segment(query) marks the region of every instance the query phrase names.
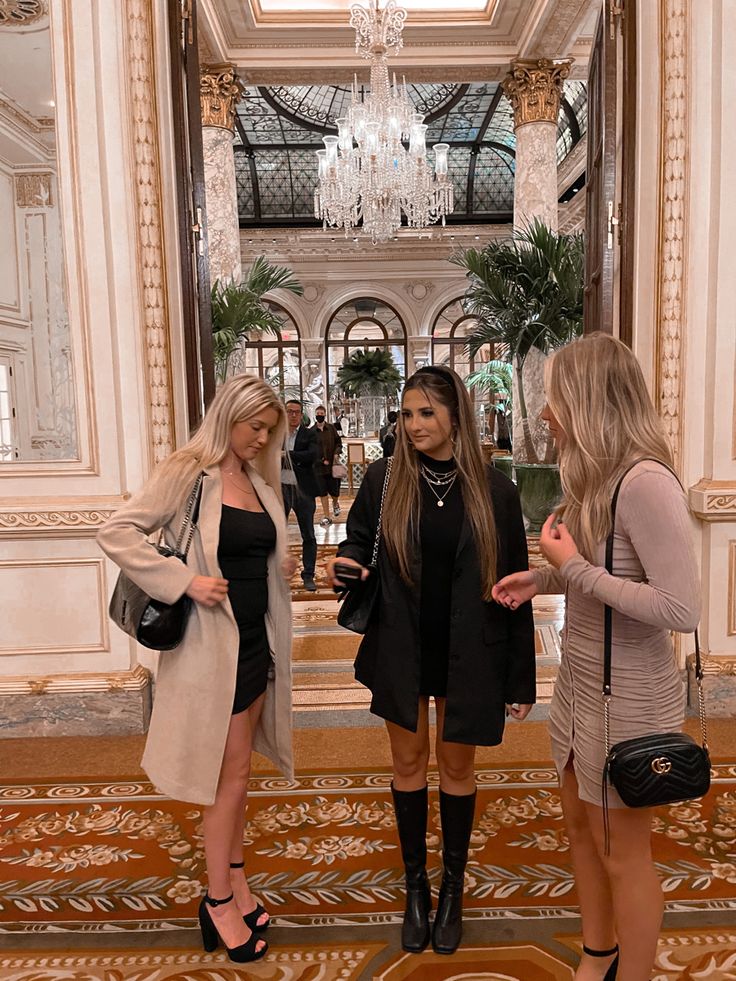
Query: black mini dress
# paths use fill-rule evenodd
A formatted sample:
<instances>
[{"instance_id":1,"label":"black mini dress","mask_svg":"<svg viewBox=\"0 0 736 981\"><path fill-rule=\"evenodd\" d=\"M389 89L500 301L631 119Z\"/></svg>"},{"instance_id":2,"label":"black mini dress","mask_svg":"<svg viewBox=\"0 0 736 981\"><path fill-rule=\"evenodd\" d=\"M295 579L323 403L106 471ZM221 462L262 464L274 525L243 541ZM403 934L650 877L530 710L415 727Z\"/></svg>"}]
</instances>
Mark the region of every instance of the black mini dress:
<instances>
[{"instance_id":1,"label":"black mini dress","mask_svg":"<svg viewBox=\"0 0 736 981\"><path fill-rule=\"evenodd\" d=\"M269 671L272 663L264 619L268 608L268 575L267 562L276 545L276 528L267 512L253 512L223 504L221 514L218 554L218 561L223 578L229 580L228 596L240 636L235 694L232 713L237 714L247 709L266 689Z\"/></svg>"},{"instance_id":2,"label":"black mini dress","mask_svg":"<svg viewBox=\"0 0 736 981\"><path fill-rule=\"evenodd\" d=\"M442 500L442 507L437 507L438 494L434 493L424 477L420 476L421 497L420 542L422 565L420 599L421 672L420 683L420 694L425 696L446 697L448 676L452 588L456 556L465 514L461 488L458 478L446 495L442 488L436 488ZM447 474L456 467L455 460L438 461L418 452L418 461L436 473Z\"/></svg>"}]
</instances>

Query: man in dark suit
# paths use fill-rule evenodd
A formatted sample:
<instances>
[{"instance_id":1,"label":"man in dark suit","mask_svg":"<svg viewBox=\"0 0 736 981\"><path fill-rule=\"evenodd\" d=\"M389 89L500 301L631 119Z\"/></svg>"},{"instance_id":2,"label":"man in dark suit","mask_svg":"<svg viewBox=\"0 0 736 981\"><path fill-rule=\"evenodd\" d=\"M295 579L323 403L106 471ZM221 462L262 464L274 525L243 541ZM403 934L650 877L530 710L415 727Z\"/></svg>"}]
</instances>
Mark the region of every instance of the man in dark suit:
<instances>
[{"instance_id":1,"label":"man in dark suit","mask_svg":"<svg viewBox=\"0 0 736 981\"><path fill-rule=\"evenodd\" d=\"M302 575L305 590L316 591L314 578L317 550L314 522L318 490L314 474L314 466L319 461L320 449L315 431L306 427L302 420L302 403L296 400L288 400L286 404L288 427L285 450L282 455L281 483L286 517L293 510L297 519L302 539Z\"/></svg>"}]
</instances>

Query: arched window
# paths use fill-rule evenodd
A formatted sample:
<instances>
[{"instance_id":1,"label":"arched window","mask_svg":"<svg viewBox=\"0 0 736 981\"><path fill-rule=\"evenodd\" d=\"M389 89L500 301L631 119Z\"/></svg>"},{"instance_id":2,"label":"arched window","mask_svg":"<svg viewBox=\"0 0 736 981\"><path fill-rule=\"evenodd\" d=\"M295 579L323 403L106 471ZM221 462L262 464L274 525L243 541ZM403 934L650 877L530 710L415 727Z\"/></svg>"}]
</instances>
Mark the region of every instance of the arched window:
<instances>
[{"instance_id":1,"label":"arched window","mask_svg":"<svg viewBox=\"0 0 736 981\"><path fill-rule=\"evenodd\" d=\"M293 318L283 307L272 301L264 301L270 310L280 318L283 325L279 336L269 333L259 333L249 336L238 370L256 374L266 381L287 398L291 397L301 399L302 395L301 360L301 347L299 330Z\"/></svg>"},{"instance_id":2,"label":"arched window","mask_svg":"<svg viewBox=\"0 0 736 981\"><path fill-rule=\"evenodd\" d=\"M471 356L467 349L467 339L477 325L477 318L465 313L460 299L455 299L446 305L437 315L432 330L431 361L437 365L446 365L454 369L463 380L490 360L507 360L507 345L484 344L476 354ZM482 434L483 428L481 406L487 406L492 399L481 389L474 387L471 392Z\"/></svg>"},{"instance_id":3,"label":"arched window","mask_svg":"<svg viewBox=\"0 0 736 981\"><path fill-rule=\"evenodd\" d=\"M390 350L397 368L404 380L406 376L406 332L404 324L397 312L389 305L375 298L363 297L346 302L334 313L328 324L326 332L326 344L328 371L327 384L328 400L336 384L338 370L351 354L357 350L383 348Z\"/></svg>"}]
</instances>

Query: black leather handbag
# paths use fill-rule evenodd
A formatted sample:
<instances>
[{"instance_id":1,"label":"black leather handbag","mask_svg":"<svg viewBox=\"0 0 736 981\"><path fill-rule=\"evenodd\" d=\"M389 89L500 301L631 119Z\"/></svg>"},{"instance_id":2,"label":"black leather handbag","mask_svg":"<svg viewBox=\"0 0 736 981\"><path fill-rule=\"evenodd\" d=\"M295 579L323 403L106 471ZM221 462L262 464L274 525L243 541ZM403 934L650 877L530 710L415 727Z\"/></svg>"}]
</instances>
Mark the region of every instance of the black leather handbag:
<instances>
[{"instance_id":1,"label":"black leather handbag","mask_svg":"<svg viewBox=\"0 0 736 981\"><path fill-rule=\"evenodd\" d=\"M114 623L143 646L157 651L168 651L176 648L182 640L191 608L191 600L185 593L174 604L167 604L152 598L121 570L110 601L109 614ZM175 546L170 548L161 542L153 546L164 557L176 557L185 563L197 523L204 475L200 473L188 498L182 525Z\"/></svg>"},{"instance_id":2,"label":"black leather handbag","mask_svg":"<svg viewBox=\"0 0 736 981\"><path fill-rule=\"evenodd\" d=\"M604 711L604 733L606 756L603 774L603 799L606 851L609 847L607 790L609 780L628 807L652 807L696 799L703 796L709 790L711 769L707 741L705 705L702 681L703 673L697 629L695 635L696 674L701 732L701 744L683 732L651 734L620 741L610 746L609 704L612 698L611 679L612 613L611 606L604 606L604 676L602 692ZM625 473L619 481L612 499L612 527L606 543L605 563L607 571L612 575L614 527L617 499Z\"/></svg>"},{"instance_id":3,"label":"black leather handbag","mask_svg":"<svg viewBox=\"0 0 736 981\"><path fill-rule=\"evenodd\" d=\"M380 592L380 582L377 565L384 503L390 477L393 459L388 457L380 504L377 527L368 578L345 590L339 608L337 619L338 624L358 634L364 634L371 619Z\"/></svg>"}]
</instances>

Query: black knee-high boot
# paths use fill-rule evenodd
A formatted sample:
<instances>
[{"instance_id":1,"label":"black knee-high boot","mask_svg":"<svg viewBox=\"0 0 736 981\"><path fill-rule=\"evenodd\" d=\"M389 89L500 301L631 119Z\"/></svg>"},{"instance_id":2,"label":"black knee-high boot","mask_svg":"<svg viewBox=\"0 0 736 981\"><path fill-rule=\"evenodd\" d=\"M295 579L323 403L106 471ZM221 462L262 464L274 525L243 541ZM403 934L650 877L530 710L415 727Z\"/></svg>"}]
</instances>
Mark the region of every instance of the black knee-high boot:
<instances>
[{"instance_id":1,"label":"black knee-high boot","mask_svg":"<svg viewBox=\"0 0 736 981\"><path fill-rule=\"evenodd\" d=\"M433 948L436 953L452 954L460 943L462 932L462 910L464 875L473 823L476 791L469 795L451 795L440 790L440 811L443 841L443 854L444 870L432 935Z\"/></svg>"},{"instance_id":2,"label":"black knee-high boot","mask_svg":"<svg viewBox=\"0 0 736 981\"><path fill-rule=\"evenodd\" d=\"M431 907L431 895L426 870L426 839L428 804L428 787L412 792L398 791L392 785L392 793L403 862L405 870L406 896L406 906L402 928L402 948L408 952L422 952L430 940L429 914Z\"/></svg>"}]
</instances>

